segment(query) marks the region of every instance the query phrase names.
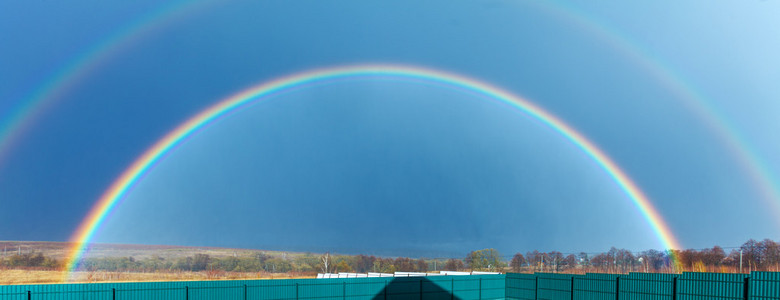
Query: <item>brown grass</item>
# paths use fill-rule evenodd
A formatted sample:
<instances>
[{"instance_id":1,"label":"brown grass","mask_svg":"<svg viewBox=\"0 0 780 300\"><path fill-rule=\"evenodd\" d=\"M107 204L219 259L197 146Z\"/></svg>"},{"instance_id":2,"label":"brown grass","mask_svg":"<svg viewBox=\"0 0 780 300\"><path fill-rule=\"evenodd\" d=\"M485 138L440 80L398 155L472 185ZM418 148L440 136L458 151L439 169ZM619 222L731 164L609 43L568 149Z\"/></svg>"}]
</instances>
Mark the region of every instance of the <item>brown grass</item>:
<instances>
[{"instance_id":1,"label":"brown grass","mask_svg":"<svg viewBox=\"0 0 780 300\"><path fill-rule=\"evenodd\" d=\"M282 279L305 278L313 278L315 274L249 272L245 273L216 271L208 272L160 272L154 273L132 272L114 272L97 271L93 272L75 272L72 283L122 282L177 281L219 280L260 279ZM65 271L8 269L9 270L0 269L0 285L37 284L52 284L61 283L62 278L66 275Z\"/></svg>"},{"instance_id":2,"label":"brown grass","mask_svg":"<svg viewBox=\"0 0 780 300\"><path fill-rule=\"evenodd\" d=\"M119 257L133 257L136 259L145 259L156 256L168 259L182 258L196 254L207 254L213 257L244 256L251 256L258 253L263 253L277 257L284 255L289 258L293 258L305 255L306 253L279 251L210 247L173 246L171 245L141 245L119 244L90 244L88 252L84 254L84 258ZM19 251L22 253L41 253L45 256L54 258L58 260L64 260L69 253L69 249L74 243L64 242L16 241L0 241L0 256L7 256L15 254Z\"/></svg>"}]
</instances>

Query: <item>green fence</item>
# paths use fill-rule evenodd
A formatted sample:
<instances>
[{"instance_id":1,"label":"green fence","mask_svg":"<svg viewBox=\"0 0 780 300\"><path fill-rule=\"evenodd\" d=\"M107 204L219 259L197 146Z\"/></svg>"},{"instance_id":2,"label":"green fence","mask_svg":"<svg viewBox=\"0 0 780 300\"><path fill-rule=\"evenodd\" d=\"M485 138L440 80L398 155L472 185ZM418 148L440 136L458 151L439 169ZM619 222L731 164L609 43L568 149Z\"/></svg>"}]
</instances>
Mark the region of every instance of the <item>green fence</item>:
<instances>
[{"instance_id":1,"label":"green fence","mask_svg":"<svg viewBox=\"0 0 780 300\"><path fill-rule=\"evenodd\" d=\"M505 275L476 275L472 276L446 276L391 278L300 279L288 280L195 281L173 282L111 283L38 285L22 285L0 286L0 300L69 300L73 299L86 300L199 300L203 299L270 300L369 300L405 300L409 299L442 300L464 299L473 300L505 299Z\"/></svg>"},{"instance_id":2,"label":"green fence","mask_svg":"<svg viewBox=\"0 0 780 300\"><path fill-rule=\"evenodd\" d=\"M506 290L505 294L507 299L535 300L537 297L538 277L534 274L507 273L506 276Z\"/></svg>"},{"instance_id":3,"label":"green fence","mask_svg":"<svg viewBox=\"0 0 780 300\"><path fill-rule=\"evenodd\" d=\"M506 274L506 298L524 300L706 300L780 300L780 272L753 272L749 275L744 274L705 273L686 272L680 274L632 273L626 275L606 274L593 274L577 275L538 273L534 274Z\"/></svg>"},{"instance_id":4,"label":"green fence","mask_svg":"<svg viewBox=\"0 0 780 300\"><path fill-rule=\"evenodd\" d=\"M750 277L748 290L749 290L750 299L761 300L780 300L780 272L753 272Z\"/></svg>"},{"instance_id":5,"label":"green fence","mask_svg":"<svg viewBox=\"0 0 780 300\"><path fill-rule=\"evenodd\" d=\"M621 275L616 280L619 285L619 299L632 300L671 300L675 299L675 294L678 274L641 273L630 273L627 275Z\"/></svg>"},{"instance_id":6,"label":"green fence","mask_svg":"<svg viewBox=\"0 0 780 300\"><path fill-rule=\"evenodd\" d=\"M612 274L600 274L591 273L578 277L574 280L574 300L615 300L618 292L618 275Z\"/></svg>"},{"instance_id":7,"label":"green fence","mask_svg":"<svg viewBox=\"0 0 780 300\"><path fill-rule=\"evenodd\" d=\"M423 300L475 300L486 299L551 300L702 300L706 299L780 300L780 272L753 272L749 275L741 274L700 273L688 272L681 274L632 273L625 275L588 273L584 275L554 274L548 273L492 275L414 277L402 278L360 278L324 279L209 281L118 283L31 285L0 286L0 300L129 300L144 299L197 300L206 299L229 300Z\"/></svg>"}]
</instances>

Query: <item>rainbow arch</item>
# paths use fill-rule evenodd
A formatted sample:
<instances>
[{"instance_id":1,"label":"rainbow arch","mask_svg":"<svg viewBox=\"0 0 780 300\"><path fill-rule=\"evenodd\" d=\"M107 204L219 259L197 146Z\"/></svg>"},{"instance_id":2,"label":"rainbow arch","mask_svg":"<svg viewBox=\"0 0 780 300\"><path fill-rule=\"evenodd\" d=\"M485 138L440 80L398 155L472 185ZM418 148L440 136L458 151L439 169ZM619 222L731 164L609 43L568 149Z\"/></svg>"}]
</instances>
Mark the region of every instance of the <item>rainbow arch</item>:
<instances>
[{"instance_id":1,"label":"rainbow arch","mask_svg":"<svg viewBox=\"0 0 780 300\"><path fill-rule=\"evenodd\" d=\"M202 0L196 1L183 0L172 1L152 10L113 32L109 35L85 49L57 69L37 87L10 109L0 121L0 166L12 150L13 145L44 111L60 99L72 88L76 86L116 55L137 42L181 18L198 14L215 5L218 1L208 0Z\"/></svg>"},{"instance_id":2,"label":"rainbow arch","mask_svg":"<svg viewBox=\"0 0 780 300\"><path fill-rule=\"evenodd\" d=\"M697 92L693 85L683 80L683 76L676 74L672 68L663 64L661 59L654 58L623 34L609 26L599 23L596 18L589 16L574 5L548 1L543 2L527 2L523 4L557 18L603 42L646 71L667 88L678 96L686 108L692 111L719 138L741 167L750 177L755 187L774 215L780 216L780 191L774 173L763 161L757 150L753 149L747 139L740 135L739 130L726 122L726 118L713 107L707 104L703 95ZM42 114L45 109L56 102L73 87L84 81L118 53L156 31L170 24L177 19L194 15L223 2L212 0L181 0L170 2L117 29L107 36L86 48L64 64L25 97L9 110L0 119L0 168L10 155L14 145ZM776 218L780 225L780 217Z\"/></svg>"},{"instance_id":3,"label":"rainbow arch","mask_svg":"<svg viewBox=\"0 0 780 300\"><path fill-rule=\"evenodd\" d=\"M667 88L678 96L685 106L695 114L723 143L744 171L748 175L766 203L772 208L773 213L780 224L780 189L777 185L778 181L760 155L740 133L738 129L729 124L724 116L707 103L703 95L697 92L693 85L687 82L669 66L664 66L662 59L654 58L623 34L609 26L602 24L574 5L552 1L536 2L530 1L522 4L559 19L603 42L649 73ZM45 109L53 104L72 88L87 78L117 53L159 29L163 28L177 18L195 15L214 5L223 3L215 0L183 0L167 3L120 28L72 58L15 106L12 107L0 121L0 167L12 150L15 142L30 128Z\"/></svg>"},{"instance_id":4,"label":"rainbow arch","mask_svg":"<svg viewBox=\"0 0 780 300\"><path fill-rule=\"evenodd\" d=\"M648 198L620 167L590 140L557 117L531 102L525 99L483 82L456 74L418 67L394 65L354 65L311 70L283 77L259 84L224 99L195 115L165 135L133 162L108 188L89 212L71 238L73 245L66 258L67 280L75 269L83 254L86 246L109 214L136 183L169 153L189 137L216 120L251 104L284 92L314 84L323 84L337 80L374 77L406 79L444 86L474 94L506 104L541 122L570 141L601 167L612 179L636 206L666 249L682 249L669 227Z\"/></svg>"},{"instance_id":5,"label":"rainbow arch","mask_svg":"<svg viewBox=\"0 0 780 300\"><path fill-rule=\"evenodd\" d=\"M780 226L780 188L777 184L778 180L758 152L747 140L734 125L727 122L727 118L712 105L705 101L706 97L672 67L664 64L662 59L653 57L647 50L640 48L640 44L629 39L629 35L621 33L617 28L603 24L593 17L572 5L566 5L554 1L540 2L531 1L526 4L568 23L606 44L653 77L663 86L678 97L683 106L699 119L707 129L713 133L733 156L741 169L751 178L751 182L764 201L770 207L778 226Z\"/></svg>"}]
</instances>

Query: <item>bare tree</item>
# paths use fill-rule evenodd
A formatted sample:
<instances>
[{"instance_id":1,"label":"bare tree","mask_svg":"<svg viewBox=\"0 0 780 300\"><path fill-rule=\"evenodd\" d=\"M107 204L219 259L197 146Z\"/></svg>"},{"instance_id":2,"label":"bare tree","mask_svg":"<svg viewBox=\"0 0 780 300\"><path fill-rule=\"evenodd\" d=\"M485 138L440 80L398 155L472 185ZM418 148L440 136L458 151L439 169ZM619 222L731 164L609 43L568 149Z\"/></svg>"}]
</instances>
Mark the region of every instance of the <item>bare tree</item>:
<instances>
[{"instance_id":1,"label":"bare tree","mask_svg":"<svg viewBox=\"0 0 780 300\"><path fill-rule=\"evenodd\" d=\"M374 255L370 256L362 255L363 254L356 256L356 271L359 272L364 273L370 271L373 266L377 258Z\"/></svg>"},{"instance_id":2,"label":"bare tree","mask_svg":"<svg viewBox=\"0 0 780 300\"><path fill-rule=\"evenodd\" d=\"M749 239L748 241L744 243L741 247L741 251L743 252L744 259L748 267L748 272L756 270L761 266L761 248L758 242L753 239Z\"/></svg>"},{"instance_id":3,"label":"bare tree","mask_svg":"<svg viewBox=\"0 0 780 300\"><path fill-rule=\"evenodd\" d=\"M547 257L545 258L551 267L554 272L556 272L560 271L560 266L562 262L564 257L562 253L558 251L552 251L548 253L547 252Z\"/></svg>"},{"instance_id":4,"label":"bare tree","mask_svg":"<svg viewBox=\"0 0 780 300\"><path fill-rule=\"evenodd\" d=\"M764 264L766 269L773 269L776 273L780 264L780 244L777 243L769 239L765 239L765 240L761 242L761 247Z\"/></svg>"},{"instance_id":5,"label":"bare tree","mask_svg":"<svg viewBox=\"0 0 780 300\"><path fill-rule=\"evenodd\" d=\"M574 254L570 254L564 258L563 261L563 265L564 265L568 268L575 268L577 264L577 258Z\"/></svg>"},{"instance_id":6,"label":"bare tree","mask_svg":"<svg viewBox=\"0 0 780 300\"><path fill-rule=\"evenodd\" d=\"M327 273L329 272L329 268L330 258L329 252L326 252L326 253L322 255L320 259L323 273Z\"/></svg>"},{"instance_id":7,"label":"bare tree","mask_svg":"<svg viewBox=\"0 0 780 300\"><path fill-rule=\"evenodd\" d=\"M458 259L448 259L445 264L444 268L445 270L456 271L461 270L465 268L465 266L462 260Z\"/></svg>"},{"instance_id":8,"label":"bare tree","mask_svg":"<svg viewBox=\"0 0 780 300\"><path fill-rule=\"evenodd\" d=\"M532 266L532 271L536 271L540 269L543 262L543 254L537 250L534 250L534 251L526 253L526 259L528 263Z\"/></svg>"},{"instance_id":9,"label":"bare tree","mask_svg":"<svg viewBox=\"0 0 780 300\"><path fill-rule=\"evenodd\" d=\"M406 257L399 257L395 259L394 264L396 270L398 271L407 272L411 272L415 271L415 265L414 261L410 258Z\"/></svg>"},{"instance_id":10,"label":"bare tree","mask_svg":"<svg viewBox=\"0 0 780 300\"><path fill-rule=\"evenodd\" d=\"M428 268L428 264L422 259L418 259L416 262L418 272L427 272Z\"/></svg>"},{"instance_id":11,"label":"bare tree","mask_svg":"<svg viewBox=\"0 0 780 300\"><path fill-rule=\"evenodd\" d=\"M520 272L522 267L526 262L526 260L524 256L520 253L516 253L509 264L514 272Z\"/></svg>"}]
</instances>

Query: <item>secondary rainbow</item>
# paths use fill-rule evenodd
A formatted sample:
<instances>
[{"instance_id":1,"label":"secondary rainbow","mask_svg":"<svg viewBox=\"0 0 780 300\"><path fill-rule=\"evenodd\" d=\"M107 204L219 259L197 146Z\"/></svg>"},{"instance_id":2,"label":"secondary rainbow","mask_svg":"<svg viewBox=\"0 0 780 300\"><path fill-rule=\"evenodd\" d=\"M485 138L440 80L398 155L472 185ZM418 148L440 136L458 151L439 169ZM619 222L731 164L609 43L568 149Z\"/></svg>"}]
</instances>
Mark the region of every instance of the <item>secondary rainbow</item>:
<instances>
[{"instance_id":1,"label":"secondary rainbow","mask_svg":"<svg viewBox=\"0 0 780 300\"><path fill-rule=\"evenodd\" d=\"M200 0L198 1L173 1L154 9L115 31L98 42L85 49L64 64L27 96L20 100L16 107L12 107L4 118L0 120L0 165L4 162L14 143L34 122L47 108L55 103L72 88L91 75L103 64L109 62L111 58L151 34L183 17L191 16L204 11L218 2Z\"/></svg>"},{"instance_id":2,"label":"secondary rainbow","mask_svg":"<svg viewBox=\"0 0 780 300\"><path fill-rule=\"evenodd\" d=\"M780 189L777 185L778 181L768 168L762 157L740 132L737 128L728 122L727 118L712 105L705 101L706 97L673 68L664 64L664 60L652 56L650 52L640 47L641 43L631 40L629 34L621 33L616 27L604 25L595 18L573 5L564 5L555 1L535 2L531 1L526 3L563 21L599 40L624 56L657 80L661 84L676 96L686 108L702 121L703 125L718 137L727 150L737 161L741 169L752 178L751 182L760 194L765 203L770 207L778 226L780 226Z\"/></svg>"},{"instance_id":3,"label":"secondary rainbow","mask_svg":"<svg viewBox=\"0 0 780 300\"><path fill-rule=\"evenodd\" d=\"M528 5L570 24L604 43L642 68L679 97L683 104L701 119L711 131L715 133L736 159L745 172L751 176L753 183L771 209L780 225L780 190L777 186L778 181L768 166L735 127L726 122L726 118L705 101L704 97L671 68L662 64L660 59L655 59L624 34L617 31L614 27L601 24L593 17L572 5L567 5L553 1L525 2L521 5ZM173 1L152 10L110 34L71 59L27 96L9 109L0 121L0 167L5 162L16 143L46 109L62 98L70 88L80 84L95 73L101 66L123 50L135 44L144 37L170 24L181 17L193 16L209 7L225 2L212 0Z\"/></svg>"},{"instance_id":4,"label":"secondary rainbow","mask_svg":"<svg viewBox=\"0 0 780 300\"><path fill-rule=\"evenodd\" d=\"M70 274L75 269L84 252L86 246L107 216L124 197L133 186L163 158L190 136L216 120L251 104L291 90L313 84L323 84L336 80L373 77L405 79L424 82L448 87L474 94L510 105L544 124L567 139L587 155L605 171L633 203L641 213L665 248L670 249L682 249L666 223L647 197L617 164L592 142L583 135L557 117L525 99L483 82L456 74L418 67L393 65L358 65L313 70L275 79L255 86L222 100L192 117L167 134L135 160L104 193L91 210L70 239L73 245L65 263Z\"/></svg>"}]
</instances>

